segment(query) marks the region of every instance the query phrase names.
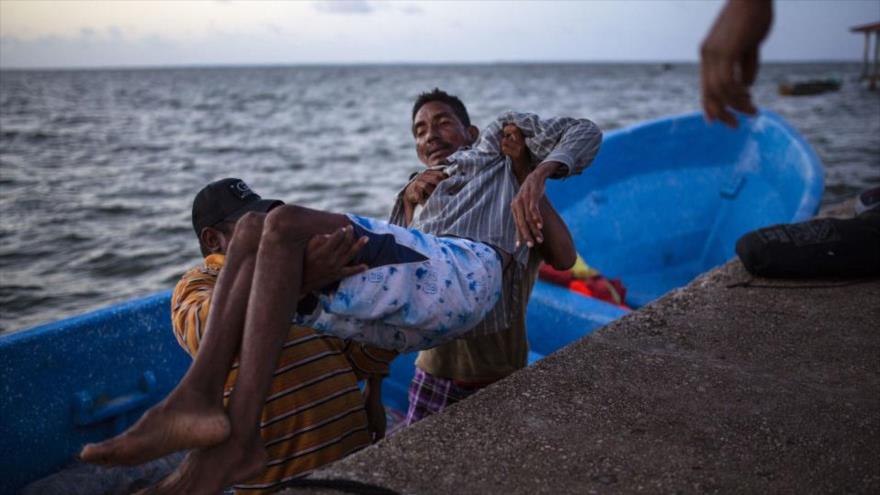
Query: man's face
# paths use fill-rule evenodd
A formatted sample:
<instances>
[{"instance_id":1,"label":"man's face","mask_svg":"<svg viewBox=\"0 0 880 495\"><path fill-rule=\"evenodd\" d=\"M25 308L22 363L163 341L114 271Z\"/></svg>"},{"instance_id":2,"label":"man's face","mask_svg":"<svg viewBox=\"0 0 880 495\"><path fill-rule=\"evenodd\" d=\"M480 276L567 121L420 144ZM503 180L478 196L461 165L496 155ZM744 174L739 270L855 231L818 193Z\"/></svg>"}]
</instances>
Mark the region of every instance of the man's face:
<instances>
[{"instance_id":1,"label":"man's face","mask_svg":"<svg viewBox=\"0 0 880 495\"><path fill-rule=\"evenodd\" d=\"M473 140L472 131L461 122L450 107L442 102L432 101L421 106L415 116L412 129L416 144L417 155L421 162L428 166L432 166L440 164L449 156L465 145L471 144Z\"/></svg>"}]
</instances>

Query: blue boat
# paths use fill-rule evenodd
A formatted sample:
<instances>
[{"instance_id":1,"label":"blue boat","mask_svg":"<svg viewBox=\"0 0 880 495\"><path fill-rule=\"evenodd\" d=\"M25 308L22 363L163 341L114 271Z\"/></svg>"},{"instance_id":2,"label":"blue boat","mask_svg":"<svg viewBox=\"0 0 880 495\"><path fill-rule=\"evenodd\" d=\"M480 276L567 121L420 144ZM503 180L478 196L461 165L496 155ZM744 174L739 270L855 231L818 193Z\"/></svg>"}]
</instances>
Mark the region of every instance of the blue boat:
<instances>
[{"instance_id":1,"label":"blue boat","mask_svg":"<svg viewBox=\"0 0 880 495\"><path fill-rule=\"evenodd\" d=\"M580 255L607 276L622 279L628 290L628 304L637 308L733 257L736 239L749 230L773 224L806 220L817 212L823 190L823 166L809 144L779 116L765 110L756 118L744 120L735 132L720 125L706 126L700 113L665 118L608 133L594 165L581 176L548 184L548 194L570 227ZM145 409L169 393L191 362L179 347L170 330L170 290L68 319L0 337L0 446L0 493L11 493L70 464L83 444L107 438L131 425ZM538 281L528 307L532 362L626 314L624 309ZM383 392L386 405L405 411L408 385L413 372L414 353L397 358Z\"/></svg>"}]
</instances>

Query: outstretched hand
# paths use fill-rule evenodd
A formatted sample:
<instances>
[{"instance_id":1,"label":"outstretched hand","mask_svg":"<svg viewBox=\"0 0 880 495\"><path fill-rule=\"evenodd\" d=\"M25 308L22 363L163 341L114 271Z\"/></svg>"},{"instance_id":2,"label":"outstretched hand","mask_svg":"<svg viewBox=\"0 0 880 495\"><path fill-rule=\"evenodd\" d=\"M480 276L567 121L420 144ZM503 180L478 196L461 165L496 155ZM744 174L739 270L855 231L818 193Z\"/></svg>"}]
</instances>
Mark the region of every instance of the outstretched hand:
<instances>
[{"instance_id":1,"label":"outstretched hand","mask_svg":"<svg viewBox=\"0 0 880 495\"><path fill-rule=\"evenodd\" d=\"M303 294L319 289L339 280L364 271L368 268L365 264L349 266L350 262L370 239L365 236L355 240L352 226L348 226L331 234L316 236L310 243L306 254L303 278L303 287L301 291Z\"/></svg>"},{"instance_id":2,"label":"outstretched hand","mask_svg":"<svg viewBox=\"0 0 880 495\"><path fill-rule=\"evenodd\" d=\"M720 120L730 127L737 127L737 119L730 109L754 115L757 111L751 99L750 87L755 80L759 66L759 46L769 32L773 17L771 0L729 0L722 10L701 46L701 81L702 103L705 116L708 121Z\"/></svg>"}]
</instances>

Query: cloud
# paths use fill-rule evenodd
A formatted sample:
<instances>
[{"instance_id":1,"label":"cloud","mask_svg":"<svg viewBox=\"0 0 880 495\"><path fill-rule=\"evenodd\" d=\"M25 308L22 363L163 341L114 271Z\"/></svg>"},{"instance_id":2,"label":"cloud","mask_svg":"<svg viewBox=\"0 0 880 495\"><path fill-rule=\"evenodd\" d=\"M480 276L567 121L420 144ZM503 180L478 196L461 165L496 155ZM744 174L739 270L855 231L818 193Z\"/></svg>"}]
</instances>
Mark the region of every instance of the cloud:
<instances>
[{"instance_id":1,"label":"cloud","mask_svg":"<svg viewBox=\"0 0 880 495\"><path fill-rule=\"evenodd\" d=\"M349 14L368 14L374 12L376 8L366 0L319 0L313 4L316 10L323 13L348 15Z\"/></svg>"},{"instance_id":2,"label":"cloud","mask_svg":"<svg viewBox=\"0 0 880 495\"><path fill-rule=\"evenodd\" d=\"M400 11L408 15L417 15L425 13L421 6L416 4L408 3L400 7Z\"/></svg>"},{"instance_id":3,"label":"cloud","mask_svg":"<svg viewBox=\"0 0 880 495\"><path fill-rule=\"evenodd\" d=\"M112 39L117 40L121 40L123 37L123 29L115 25L110 25L112 26L107 27L106 31L108 36Z\"/></svg>"},{"instance_id":4,"label":"cloud","mask_svg":"<svg viewBox=\"0 0 880 495\"><path fill-rule=\"evenodd\" d=\"M106 32L85 28L76 36L65 37L52 35L31 39L9 36L0 37L0 68L43 68L88 67L137 65L166 65L169 61L167 55L181 48L173 42L155 34L135 39L128 39L117 29L109 28Z\"/></svg>"}]
</instances>

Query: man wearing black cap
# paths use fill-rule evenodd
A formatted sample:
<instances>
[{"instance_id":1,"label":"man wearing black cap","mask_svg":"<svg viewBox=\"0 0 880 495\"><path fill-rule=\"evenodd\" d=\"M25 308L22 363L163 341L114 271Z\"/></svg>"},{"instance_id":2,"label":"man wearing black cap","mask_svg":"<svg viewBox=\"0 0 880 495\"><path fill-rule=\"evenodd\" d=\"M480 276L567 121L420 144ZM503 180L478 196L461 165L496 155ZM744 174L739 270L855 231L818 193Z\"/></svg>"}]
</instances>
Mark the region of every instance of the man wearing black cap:
<instances>
[{"instance_id":1,"label":"man wearing black cap","mask_svg":"<svg viewBox=\"0 0 880 495\"><path fill-rule=\"evenodd\" d=\"M381 383L397 353L321 335L306 327L291 325L275 369L260 420L260 436L268 451L268 466L257 475L235 486L236 490L259 491L276 489L285 481L345 456L384 436L386 418L381 401ZM210 183L197 194L193 203L192 220L204 259L203 263L187 272L175 288L172 298L172 320L175 336L183 349L195 358L200 350L218 276L225 264L227 251L237 221L248 212L265 213L284 202L261 198L239 179L229 178ZM320 286L362 271L364 266L346 266L352 257L364 244L366 238L356 242L351 229L318 238L307 256L306 265L311 267L305 286ZM237 364L220 376L225 380L224 395L230 395L236 380ZM356 382L360 380L367 382L363 396ZM96 453L88 449L83 453L88 460Z\"/></svg>"},{"instance_id":2,"label":"man wearing black cap","mask_svg":"<svg viewBox=\"0 0 880 495\"><path fill-rule=\"evenodd\" d=\"M263 402L268 396L275 366L285 344L286 333L301 295L325 286L332 280L347 276L335 289L336 301L352 302L350 285L362 284L357 296L368 301L356 310L379 310L391 315L388 323L342 318L339 326L361 331L364 326L373 335L404 347L431 346L430 338L442 334L439 328L461 332L489 311L500 293L501 256L490 247L467 239L444 239L367 219L318 211L260 198L241 181L230 179L214 182L198 194L193 206L193 221L203 254L227 253L212 294L205 327L194 362L174 391L123 434L102 443L87 445L80 454L85 461L104 464L138 464L176 450L193 449L175 474L164 481L159 491L169 493L210 493L259 474L266 467L267 451L259 432ZM396 285L400 299L418 302L392 310L375 302L386 292L385 288L406 275L420 279L421 285L406 283ZM355 255L369 238L372 252L362 259L370 263L370 277L349 277L364 266L336 266ZM351 248L336 249L335 261L316 271L315 253L325 244L340 244L340 235ZM225 374L237 354L239 366L233 392L224 408ZM375 285L375 274L383 274L388 285ZM411 320L414 328L403 327L393 318ZM365 239L353 242L353 233L365 234ZM313 321L315 328L327 323L327 318ZM314 314L335 303L327 300ZM446 308L463 308L461 312L441 311ZM440 305L424 303L439 298ZM187 345L185 333L178 338ZM453 297L470 299L456 302Z\"/></svg>"},{"instance_id":3,"label":"man wearing black cap","mask_svg":"<svg viewBox=\"0 0 880 495\"><path fill-rule=\"evenodd\" d=\"M194 199L192 211L192 221L195 232L198 238L203 256L207 256L221 247L225 250L223 233L225 229L230 233L236 221L247 212L266 213L274 207L284 204L281 200L263 199L252 191L244 181L234 178L227 178L213 182L201 190Z\"/></svg>"}]
</instances>

